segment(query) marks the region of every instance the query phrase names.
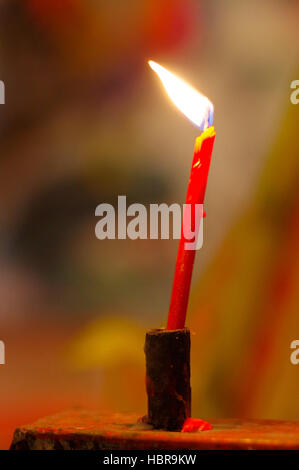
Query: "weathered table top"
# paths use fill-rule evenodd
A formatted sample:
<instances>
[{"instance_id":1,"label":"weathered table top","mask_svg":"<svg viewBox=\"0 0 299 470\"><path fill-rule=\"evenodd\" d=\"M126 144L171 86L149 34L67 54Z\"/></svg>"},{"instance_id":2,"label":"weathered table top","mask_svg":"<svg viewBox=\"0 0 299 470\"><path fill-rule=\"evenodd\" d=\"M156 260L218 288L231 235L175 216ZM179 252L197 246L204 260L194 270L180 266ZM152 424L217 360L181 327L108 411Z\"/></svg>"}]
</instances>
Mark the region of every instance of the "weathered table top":
<instances>
[{"instance_id":1,"label":"weathered table top","mask_svg":"<svg viewBox=\"0 0 299 470\"><path fill-rule=\"evenodd\" d=\"M139 416L135 414L116 414L105 415L98 412L79 409L75 409L41 419L30 425L26 425L15 430L11 449L17 450L30 449L50 449L115 450L151 450L158 449L162 450L183 449L197 450L236 449L299 449L299 422L259 420L224 419L212 420L213 429L208 431L187 433L157 431L144 424L138 423Z\"/></svg>"}]
</instances>

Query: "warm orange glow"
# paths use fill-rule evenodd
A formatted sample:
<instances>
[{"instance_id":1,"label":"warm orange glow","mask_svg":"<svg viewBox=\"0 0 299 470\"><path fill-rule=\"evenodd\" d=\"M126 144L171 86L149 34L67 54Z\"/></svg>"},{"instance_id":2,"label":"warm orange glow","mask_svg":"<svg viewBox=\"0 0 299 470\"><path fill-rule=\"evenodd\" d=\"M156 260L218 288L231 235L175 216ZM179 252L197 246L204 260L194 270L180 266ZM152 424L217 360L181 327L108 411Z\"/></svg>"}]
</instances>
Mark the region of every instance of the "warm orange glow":
<instances>
[{"instance_id":1,"label":"warm orange glow","mask_svg":"<svg viewBox=\"0 0 299 470\"><path fill-rule=\"evenodd\" d=\"M178 77L154 61L150 60L149 63L150 67L155 71L161 80L168 95L176 106L196 125L203 130L213 124L213 105L209 99Z\"/></svg>"}]
</instances>

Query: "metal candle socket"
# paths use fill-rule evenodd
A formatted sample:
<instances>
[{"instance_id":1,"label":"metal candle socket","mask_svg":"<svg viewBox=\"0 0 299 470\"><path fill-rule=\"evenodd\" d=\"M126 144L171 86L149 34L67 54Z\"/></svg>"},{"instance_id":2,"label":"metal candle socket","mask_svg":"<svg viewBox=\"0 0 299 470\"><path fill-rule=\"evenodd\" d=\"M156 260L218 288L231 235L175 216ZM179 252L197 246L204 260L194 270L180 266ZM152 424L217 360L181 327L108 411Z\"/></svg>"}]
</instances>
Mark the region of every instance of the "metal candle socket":
<instances>
[{"instance_id":1,"label":"metal candle socket","mask_svg":"<svg viewBox=\"0 0 299 470\"><path fill-rule=\"evenodd\" d=\"M147 332L145 343L146 369L146 387L148 398L148 411L147 422L157 429L163 429L171 431L180 431L186 418L190 417L191 411L190 363L190 330L186 329L174 330L154 329Z\"/></svg>"}]
</instances>

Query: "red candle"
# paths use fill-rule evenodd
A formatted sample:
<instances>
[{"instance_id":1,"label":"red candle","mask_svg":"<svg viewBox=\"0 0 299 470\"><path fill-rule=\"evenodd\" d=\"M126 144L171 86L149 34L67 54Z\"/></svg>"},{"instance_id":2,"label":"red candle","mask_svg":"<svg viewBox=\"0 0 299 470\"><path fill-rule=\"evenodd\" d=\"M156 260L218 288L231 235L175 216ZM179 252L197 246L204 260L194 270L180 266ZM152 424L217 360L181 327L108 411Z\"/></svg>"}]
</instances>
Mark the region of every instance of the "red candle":
<instances>
[{"instance_id":1,"label":"red candle","mask_svg":"<svg viewBox=\"0 0 299 470\"><path fill-rule=\"evenodd\" d=\"M168 330L179 329L184 329L189 295L196 249L186 249L186 243L189 243L186 239L182 227L181 238L179 244L176 263L170 304L167 327ZM196 140L186 199L186 204L190 204L194 216L195 204L203 204L207 181L211 157L215 136L215 132L213 127L208 127ZM195 229L196 236L199 228L193 224L193 229Z\"/></svg>"},{"instance_id":2,"label":"red candle","mask_svg":"<svg viewBox=\"0 0 299 470\"><path fill-rule=\"evenodd\" d=\"M215 131L212 126L213 116L213 105L207 98L178 77L160 65L153 61L149 61L149 65L157 73L163 84L167 93L177 107L196 125L200 128L203 132L196 140L194 153L186 199L186 204L190 205L191 212L192 216L191 221L191 229L195 234L196 241L199 228L199 223L194 224L196 220L195 213L195 208L197 204L203 204L207 181L211 157L215 136ZM184 328L188 303L193 268L196 250L196 242L191 250L186 248L190 241L186 238L185 231L188 216L184 210L181 238L179 244L170 304L167 327L168 330L180 329Z\"/></svg>"}]
</instances>

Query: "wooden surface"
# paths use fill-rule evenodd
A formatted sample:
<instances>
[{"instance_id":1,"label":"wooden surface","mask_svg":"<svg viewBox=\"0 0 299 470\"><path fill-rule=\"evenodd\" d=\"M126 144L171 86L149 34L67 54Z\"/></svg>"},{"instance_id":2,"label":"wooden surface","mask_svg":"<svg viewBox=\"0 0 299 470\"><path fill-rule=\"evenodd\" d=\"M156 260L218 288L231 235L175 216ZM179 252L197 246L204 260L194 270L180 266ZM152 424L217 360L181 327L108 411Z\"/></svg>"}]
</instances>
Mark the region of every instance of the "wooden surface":
<instances>
[{"instance_id":1,"label":"wooden surface","mask_svg":"<svg viewBox=\"0 0 299 470\"><path fill-rule=\"evenodd\" d=\"M219 420L212 420L213 429L209 431L188 433L157 431L146 425L138 423L139 416L135 414L118 414L104 415L98 412L75 409L41 419L30 425L26 425L15 430L13 441L11 448L15 450L32 449L51 449L55 450L64 449L70 450L77 449L134 450L142 449L149 450L158 449L162 450L181 449L214 449L299 449L299 422L257 420L250 420L246 421L237 419Z\"/></svg>"}]
</instances>

